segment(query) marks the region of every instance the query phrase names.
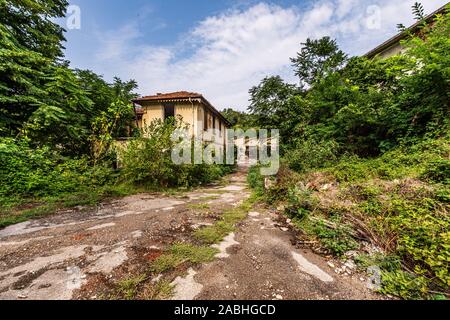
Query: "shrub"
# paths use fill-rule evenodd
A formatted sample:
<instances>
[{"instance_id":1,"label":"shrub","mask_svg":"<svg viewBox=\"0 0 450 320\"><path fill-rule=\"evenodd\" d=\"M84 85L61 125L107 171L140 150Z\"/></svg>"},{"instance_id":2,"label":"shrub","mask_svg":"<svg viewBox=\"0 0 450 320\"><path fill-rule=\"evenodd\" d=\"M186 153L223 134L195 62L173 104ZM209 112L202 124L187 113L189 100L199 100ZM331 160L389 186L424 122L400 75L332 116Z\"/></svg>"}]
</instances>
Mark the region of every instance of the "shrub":
<instances>
[{"instance_id":1,"label":"shrub","mask_svg":"<svg viewBox=\"0 0 450 320\"><path fill-rule=\"evenodd\" d=\"M141 136L130 140L127 146L123 152L123 164L122 179L127 182L134 184L151 188L170 187L189 187L211 182L232 171L233 166L198 164L187 164L177 165L172 160L172 150L175 144L170 137L175 130L185 128L180 119L174 119L164 122L157 120L153 121L143 132Z\"/></svg>"},{"instance_id":2,"label":"shrub","mask_svg":"<svg viewBox=\"0 0 450 320\"><path fill-rule=\"evenodd\" d=\"M358 248L358 244L353 238L350 234L351 228L345 224L336 223L336 228L331 228L326 225L323 221L319 221L313 228L314 233L320 240L322 245L328 250L332 253L338 256L342 255L348 251Z\"/></svg>"},{"instance_id":3,"label":"shrub","mask_svg":"<svg viewBox=\"0 0 450 320\"><path fill-rule=\"evenodd\" d=\"M247 181L250 187L256 191L257 193L262 194L264 191L264 177L261 175L260 170L260 166L252 166L249 170L247 177Z\"/></svg>"},{"instance_id":4,"label":"shrub","mask_svg":"<svg viewBox=\"0 0 450 320\"><path fill-rule=\"evenodd\" d=\"M426 168L424 174L423 172L422 178L432 182L439 183L450 184L450 160L444 159L438 159L440 160L435 160L429 163Z\"/></svg>"},{"instance_id":5,"label":"shrub","mask_svg":"<svg viewBox=\"0 0 450 320\"><path fill-rule=\"evenodd\" d=\"M302 189L297 186L293 186L295 187L290 188L288 192L286 213L292 218L302 219L306 217L313 209L317 202L316 200L312 198L312 194L311 190Z\"/></svg>"},{"instance_id":6,"label":"shrub","mask_svg":"<svg viewBox=\"0 0 450 320\"><path fill-rule=\"evenodd\" d=\"M5 205L21 198L37 198L49 196L55 196L66 193L82 191L94 187L102 186L111 182L114 178L113 170L106 164L96 166L92 166L90 162L87 158L76 159L63 157L55 151L45 148L31 148L27 140L3 139L0 142L0 162L2 165L0 168L0 193L1 205Z\"/></svg>"},{"instance_id":7,"label":"shrub","mask_svg":"<svg viewBox=\"0 0 450 320\"><path fill-rule=\"evenodd\" d=\"M397 270L388 272L382 272L381 277L382 285L381 292L387 294L391 294L395 295L404 299L422 299L427 296L428 291L426 278L421 276L416 276L398 269Z\"/></svg>"},{"instance_id":8,"label":"shrub","mask_svg":"<svg viewBox=\"0 0 450 320\"><path fill-rule=\"evenodd\" d=\"M424 198L413 201L399 200L392 201L387 220L392 231L398 235L397 246L398 253L407 261L413 261L413 269L416 274L429 276L429 278L434 279L437 284L444 286L450 286L450 270L449 266L450 258L450 220L448 217L449 211L446 207L432 199Z\"/></svg>"},{"instance_id":9,"label":"shrub","mask_svg":"<svg viewBox=\"0 0 450 320\"><path fill-rule=\"evenodd\" d=\"M296 144L296 146L285 155L285 160L290 168L298 172L304 172L316 168L323 168L337 160L337 154L339 150L339 145L333 140L322 141L306 140L307 141L302 141Z\"/></svg>"}]
</instances>

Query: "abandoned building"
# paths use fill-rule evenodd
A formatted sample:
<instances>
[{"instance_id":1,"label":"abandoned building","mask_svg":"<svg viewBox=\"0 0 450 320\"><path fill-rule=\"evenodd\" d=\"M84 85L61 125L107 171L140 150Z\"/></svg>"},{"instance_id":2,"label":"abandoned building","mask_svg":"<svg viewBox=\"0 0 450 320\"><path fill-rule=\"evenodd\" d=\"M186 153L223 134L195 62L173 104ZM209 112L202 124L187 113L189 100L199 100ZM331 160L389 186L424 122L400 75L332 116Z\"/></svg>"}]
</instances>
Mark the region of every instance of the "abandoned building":
<instances>
[{"instance_id":1,"label":"abandoned building","mask_svg":"<svg viewBox=\"0 0 450 320\"><path fill-rule=\"evenodd\" d=\"M193 137L199 138L203 141L213 141L218 138L212 136L214 131L221 141L225 142L226 135L226 129L230 127L229 121L206 99L201 94L183 91L168 93L164 94L160 93L152 96L146 96L133 100L136 112L136 125L141 129L148 125L153 121L159 119L163 121L171 117L181 117L184 123L189 124L189 129Z\"/></svg>"}]
</instances>

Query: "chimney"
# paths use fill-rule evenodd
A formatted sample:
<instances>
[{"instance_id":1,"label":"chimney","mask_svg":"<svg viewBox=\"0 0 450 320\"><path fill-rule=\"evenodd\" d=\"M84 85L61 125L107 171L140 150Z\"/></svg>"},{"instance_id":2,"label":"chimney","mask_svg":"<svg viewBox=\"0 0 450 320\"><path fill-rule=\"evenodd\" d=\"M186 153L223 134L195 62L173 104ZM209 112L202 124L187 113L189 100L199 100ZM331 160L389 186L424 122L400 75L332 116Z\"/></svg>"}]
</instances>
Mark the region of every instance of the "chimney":
<instances>
[{"instance_id":1,"label":"chimney","mask_svg":"<svg viewBox=\"0 0 450 320\"><path fill-rule=\"evenodd\" d=\"M157 93L157 96L161 96L163 94L161 93Z\"/></svg>"}]
</instances>

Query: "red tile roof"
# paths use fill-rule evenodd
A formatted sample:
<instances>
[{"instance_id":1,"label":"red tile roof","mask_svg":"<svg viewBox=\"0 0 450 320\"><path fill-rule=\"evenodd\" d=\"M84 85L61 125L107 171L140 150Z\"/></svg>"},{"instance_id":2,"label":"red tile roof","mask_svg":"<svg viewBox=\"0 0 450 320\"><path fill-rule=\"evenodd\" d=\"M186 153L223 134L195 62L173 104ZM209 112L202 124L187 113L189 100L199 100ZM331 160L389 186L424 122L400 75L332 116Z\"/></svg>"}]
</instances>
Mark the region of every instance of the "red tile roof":
<instances>
[{"instance_id":1,"label":"red tile roof","mask_svg":"<svg viewBox=\"0 0 450 320\"><path fill-rule=\"evenodd\" d=\"M204 97L200 94L191 92L184 91L181 91L177 92L161 94L158 94L150 96L144 96L144 97L133 100L134 101L138 102L139 101L155 101L164 100L181 99L198 98L202 98Z\"/></svg>"},{"instance_id":2,"label":"red tile roof","mask_svg":"<svg viewBox=\"0 0 450 320\"><path fill-rule=\"evenodd\" d=\"M177 91L179 92L165 93L159 93L155 95L147 96L131 100L135 103L139 104L147 101L152 102L163 101L178 100L199 99L212 113L216 115L220 118L228 125L230 125L229 121L209 102L202 94L184 91Z\"/></svg>"}]
</instances>

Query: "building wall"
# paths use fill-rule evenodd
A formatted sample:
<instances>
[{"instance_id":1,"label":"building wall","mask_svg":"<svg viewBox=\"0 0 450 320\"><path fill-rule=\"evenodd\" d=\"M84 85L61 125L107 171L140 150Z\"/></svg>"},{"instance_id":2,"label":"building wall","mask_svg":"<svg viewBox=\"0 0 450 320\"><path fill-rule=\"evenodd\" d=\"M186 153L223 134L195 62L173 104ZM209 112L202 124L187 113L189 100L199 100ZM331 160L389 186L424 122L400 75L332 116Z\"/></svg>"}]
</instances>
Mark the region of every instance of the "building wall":
<instances>
[{"instance_id":1,"label":"building wall","mask_svg":"<svg viewBox=\"0 0 450 320\"><path fill-rule=\"evenodd\" d=\"M149 125L151 122L157 119L163 120L164 114L163 110L162 105L155 105L151 106L147 106L143 107L144 109L144 113L141 121L139 121L139 128L142 128Z\"/></svg>"},{"instance_id":2,"label":"building wall","mask_svg":"<svg viewBox=\"0 0 450 320\"><path fill-rule=\"evenodd\" d=\"M195 104L176 104L175 109L175 115L177 116L181 116L183 120L183 122L189 125L189 129L192 135L194 134L196 127L196 115L198 106Z\"/></svg>"},{"instance_id":3,"label":"building wall","mask_svg":"<svg viewBox=\"0 0 450 320\"><path fill-rule=\"evenodd\" d=\"M193 136L200 136L203 141L208 142L214 142L216 138L221 140L221 144L225 143L226 136L225 131L227 127L225 123L217 116L215 116L203 105L196 102L192 103L186 102L188 103L175 103L175 116L181 116L184 122L189 125L189 130ZM156 119L164 120L164 108L162 104L156 105L147 105L143 104L144 113L142 118L139 122L139 127L142 128L149 124ZM215 122L215 128L220 130L218 136L215 136L209 132L205 132L204 115L207 111L207 129L213 129Z\"/></svg>"},{"instance_id":4,"label":"building wall","mask_svg":"<svg viewBox=\"0 0 450 320\"><path fill-rule=\"evenodd\" d=\"M216 141L220 141L220 144L224 144L226 139L226 133L225 131L227 127L225 123L217 116L214 116L204 105L199 110L197 119L199 124L200 129L201 130L197 132L202 135L202 140L210 142ZM216 135L211 132L205 130L204 119L204 112L207 112L207 129L214 129L219 130Z\"/></svg>"},{"instance_id":5,"label":"building wall","mask_svg":"<svg viewBox=\"0 0 450 320\"><path fill-rule=\"evenodd\" d=\"M404 51L404 47L402 47L400 43L397 43L386 49L379 54L379 57L385 59L393 56L402 54Z\"/></svg>"}]
</instances>

